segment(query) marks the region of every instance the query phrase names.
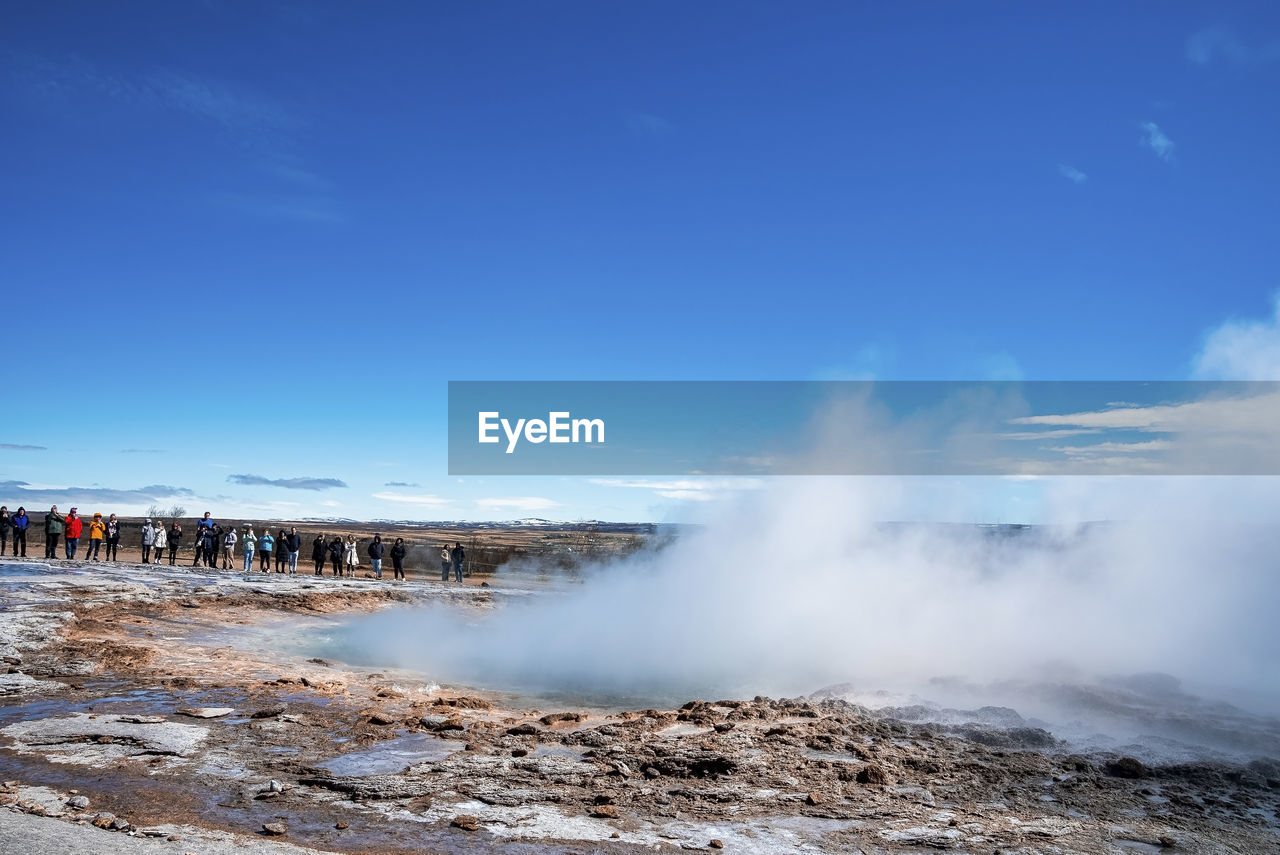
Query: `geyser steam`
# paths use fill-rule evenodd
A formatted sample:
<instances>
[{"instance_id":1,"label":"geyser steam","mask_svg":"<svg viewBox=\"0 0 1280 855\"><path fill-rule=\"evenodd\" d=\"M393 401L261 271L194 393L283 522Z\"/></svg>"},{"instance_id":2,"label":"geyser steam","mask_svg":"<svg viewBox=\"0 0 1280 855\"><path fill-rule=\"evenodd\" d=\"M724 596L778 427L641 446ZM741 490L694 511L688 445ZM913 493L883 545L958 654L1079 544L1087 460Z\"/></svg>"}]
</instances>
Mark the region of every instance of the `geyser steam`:
<instances>
[{"instance_id":1,"label":"geyser steam","mask_svg":"<svg viewBox=\"0 0 1280 855\"><path fill-rule=\"evenodd\" d=\"M1042 482L1045 513L1062 523L1016 536L1000 536L971 525L887 524L939 485L914 479L800 478L775 481L767 489L724 507L718 519L662 551L595 568L572 591L509 604L477 618L442 609L376 615L350 628L346 642L385 663L411 667L436 678L489 687L600 693L669 700L727 692L739 695L805 693L834 682L851 682L860 688L912 691L936 677L973 681L1163 672L1203 685L1246 687L1270 699L1277 696L1275 616L1280 542L1273 527L1242 519L1243 513L1276 509L1274 479L1150 478ZM1089 525L1074 524L1098 511L1114 514L1120 504L1121 521ZM996 479L973 479L976 492L999 483Z\"/></svg>"}]
</instances>

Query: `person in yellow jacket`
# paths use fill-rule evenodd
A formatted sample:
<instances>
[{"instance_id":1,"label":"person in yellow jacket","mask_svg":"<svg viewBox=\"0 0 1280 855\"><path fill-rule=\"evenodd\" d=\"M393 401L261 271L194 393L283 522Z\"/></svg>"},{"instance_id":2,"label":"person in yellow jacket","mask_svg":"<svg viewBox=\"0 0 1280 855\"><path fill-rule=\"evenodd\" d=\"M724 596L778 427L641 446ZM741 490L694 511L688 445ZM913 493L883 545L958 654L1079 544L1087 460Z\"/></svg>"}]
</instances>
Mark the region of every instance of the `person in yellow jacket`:
<instances>
[{"instance_id":1,"label":"person in yellow jacket","mask_svg":"<svg viewBox=\"0 0 1280 855\"><path fill-rule=\"evenodd\" d=\"M106 531L106 526L101 513L95 513L89 527L89 541L86 559L90 561L98 560L99 553Z\"/></svg>"}]
</instances>

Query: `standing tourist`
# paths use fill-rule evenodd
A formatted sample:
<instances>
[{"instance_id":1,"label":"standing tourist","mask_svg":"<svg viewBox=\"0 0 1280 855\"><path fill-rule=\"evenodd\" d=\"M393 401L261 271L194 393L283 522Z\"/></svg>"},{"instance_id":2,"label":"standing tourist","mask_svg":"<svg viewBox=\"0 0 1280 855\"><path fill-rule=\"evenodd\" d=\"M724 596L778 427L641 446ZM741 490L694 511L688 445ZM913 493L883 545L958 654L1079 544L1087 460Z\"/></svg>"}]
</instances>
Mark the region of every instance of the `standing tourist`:
<instances>
[{"instance_id":1,"label":"standing tourist","mask_svg":"<svg viewBox=\"0 0 1280 855\"><path fill-rule=\"evenodd\" d=\"M0 556L4 556L12 525L11 517L6 506L0 506ZM15 556L17 555L16 542L15 540Z\"/></svg>"},{"instance_id":2,"label":"standing tourist","mask_svg":"<svg viewBox=\"0 0 1280 855\"><path fill-rule=\"evenodd\" d=\"M142 546L142 563L146 564L150 563L150 557L151 549L155 542L155 529L152 524L152 520L147 518L141 530Z\"/></svg>"},{"instance_id":3,"label":"standing tourist","mask_svg":"<svg viewBox=\"0 0 1280 855\"><path fill-rule=\"evenodd\" d=\"M170 567L175 564L176 554L180 546L182 535L182 528L175 518L167 534L167 540L169 563Z\"/></svg>"},{"instance_id":4,"label":"standing tourist","mask_svg":"<svg viewBox=\"0 0 1280 855\"><path fill-rule=\"evenodd\" d=\"M108 561L117 561L118 546L120 538L120 525L116 514L112 513L109 517L106 524L106 536L105 540L107 556Z\"/></svg>"},{"instance_id":5,"label":"standing tourist","mask_svg":"<svg viewBox=\"0 0 1280 855\"><path fill-rule=\"evenodd\" d=\"M280 528L275 539L275 569L277 573L282 573L287 562L287 546L286 541L287 535L283 528Z\"/></svg>"},{"instance_id":6,"label":"standing tourist","mask_svg":"<svg viewBox=\"0 0 1280 855\"><path fill-rule=\"evenodd\" d=\"M297 575L297 567L298 559L302 543L301 537L298 533L296 527L291 527L289 534L283 538L287 554L288 571L289 575Z\"/></svg>"},{"instance_id":7,"label":"standing tourist","mask_svg":"<svg viewBox=\"0 0 1280 855\"><path fill-rule=\"evenodd\" d=\"M26 541L29 519L26 513L25 508L20 506L17 511L12 520L13 530L13 556L26 558ZM21 555L19 555L19 544L21 544Z\"/></svg>"},{"instance_id":8,"label":"standing tourist","mask_svg":"<svg viewBox=\"0 0 1280 855\"><path fill-rule=\"evenodd\" d=\"M349 577L354 577L356 569L359 565L358 549L356 540L353 535L349 534L345 546L344 554L346 569L346 575Z\"/></svg>"},{"instance_id":9,"label":"standing tourist","mask_svg":"<svg viewBox=\"0 0 1280 855\"><path fill-rule=\"evenodd\" d=\"M83 531L83 520L79 517L77 508L72 507L65 520L65 529L64 550L67 559L71 560L75 559L79 540Z\"/></svg>"},{"instance_id":10,"label":"standing tourist","mask_svg":"<svg viewBox=\"0 0 1280 855\"><path fill-rule=\"evenodd\" d=\"M448 581L452 562L452 558L450 550L446 543L441 549L440 554L442 571L442 581Z\"/></svg>"},{"instance_id":11,"label":"standing tourist","mask_svg":"<svg viewBox=\"0 0 1280 855\"><path fill-rule=\"evenodd\" d=\"M451 553L451 557L456 581L460 583L463 581L463 567L465 560L465 552L460 542L455 542L455 545Z\"/></svg>"},{"instance_id":12,"label":"standing tourist","mask_svg":"<svg viewBox=\"0 0 1280 855\"><path fill-rule=\"evenodd\" d=\"M64 532L65 524L65 518L58 511L57 506L53 505L46 515L44 524L46 535L46 546L45 559L55 559L59 541Z\"/></svg>"},{"instance_id":13,"label":"standing tourist","mask_svg":"<svg viewBox=\"0 0 1280 855\"><path fill-rule=\"evenodd\" d=\"M333 576L342 576L342 562L344 551L343 543L340 535L335 535L334 540L330 542L328 549L333 570Z\"/></svg>"},{"instance_id":14,"label":"standing tourist","mask_svg":"<svg viewBox=\"0 0 1280 855\"><path fill-rule=\"evenodd\" d=\"M92 561L99 559L101 545L105 536L106 526L101 513L95 512L89 527L89 541L86 556L86 560Z\"/></svg>"},{"instance_id":15,"label":"standing tourist","mask_svg":"<svg viewBox=\"0 0 1280 855\"><path fill-rule=\"evenodd\" d=\"M222 536L223 560L222 565L222 569L227 570L234 570L234 553L237 542L237 535L234 526L229 525Z\"/></svg>"},{"instance_id":16,"label":"standing tourist","mask_svg":"<svg viewBox=\"0 0 1280 855\"><path fill-rule=\"evenodd\" d=\"M153 534L155 554L154 563L158 564L162 562L164 553L168 542L166 530L161 522L153 526Z\"/></svg>"},{"instance_id":17,"label":"standing tourist","mask_svg":"<svg viewBox=\"0 0 1280 855\"><path fill-rule=\"evenodd\" d=\"M405 576L403 563L407 552L403 538L398 537L395 542L391 550L391 557L393 562L394 578L396 580L405 581Z\"/></svg>"},{"instance_id":18,"label":"standing tourist","mask_svg":"<svg viewBox=\"0 0 1280 855\"><path fill-rule=\"evenodd\" d=\"M323 572L327 551L324 534L319 532L313 542L312 558L314 566L314 575L321 576Z\"/></svg>"},{"instance_id":19,"label":"standing tourist","mask_svg":"<svg viewBox=\"0 0 1280 855\"><path fill-rule=\"evenodd\" d=\"M379 534L375 534L373 541L368 548L368 554L371 560L371 564L376 579L382 579L382 561L385 547L382 542Z\"/></svg>"},{"instance_id":20,"label":"standing tourist","mask_svg":"<svg viewBox=\"0 0 1280 855\"><path fill-rule=\"evenodd\" d=\"M258 540L259 560L259 570L264 573L269 573L271 569L271 562L274 540L268 529L264 533Z\"/></svg>"},{"instance_id":21,"label":"standing tourist","mask_svg":"<svg viewBox=\"0 0 1280 855\"><path fill-rule=\"evenodd\" d=\"M256 539L251 527L246 526L244 534L242 538L243 562L243 571L246 573L251 572L253 568L253 559L256 546Z\"/></svg>"}]
</instances>

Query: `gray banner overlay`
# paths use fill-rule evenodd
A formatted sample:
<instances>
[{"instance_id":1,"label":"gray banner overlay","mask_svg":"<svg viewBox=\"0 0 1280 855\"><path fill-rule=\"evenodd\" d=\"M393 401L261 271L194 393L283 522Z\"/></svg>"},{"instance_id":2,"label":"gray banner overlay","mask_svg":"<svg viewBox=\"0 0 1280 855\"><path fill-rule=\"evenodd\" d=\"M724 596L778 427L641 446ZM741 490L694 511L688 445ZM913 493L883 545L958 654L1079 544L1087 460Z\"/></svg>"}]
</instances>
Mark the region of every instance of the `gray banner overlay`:
<instances>
[{"instance_id":1,"label":"gray banner overlay","mask_svg":"<svg viewBox=\"0 0 1280 855\"><path fill-rule=\"evenodd\" d=\"M454 381L449 384L449 474L454 475L1237 475L1280 475L1280 382L1203 382L1045 381L1011 382L858 381L768 382L670 381Z\"/></svg>"}]
</instances>

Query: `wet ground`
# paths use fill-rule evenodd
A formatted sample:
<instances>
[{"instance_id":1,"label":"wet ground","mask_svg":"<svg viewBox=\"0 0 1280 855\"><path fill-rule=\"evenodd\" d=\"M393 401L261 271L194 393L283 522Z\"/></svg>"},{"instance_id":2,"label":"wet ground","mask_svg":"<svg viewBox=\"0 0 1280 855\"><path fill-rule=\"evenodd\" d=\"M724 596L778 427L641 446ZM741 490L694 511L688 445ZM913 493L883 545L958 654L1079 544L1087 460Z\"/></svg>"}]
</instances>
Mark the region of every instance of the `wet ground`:
<instances>
[{"instance_id":1,"label":"wet ground","mask_svg":"<svg viewBox=\"0 0 1280 855\"><path fill-rule=\"evenodd\" d=\"M193 853L227 839L274 840L328 852L611 852L696 850L746 852L960 852L1083 853L1280 851L1280 764L1265 759L1153 765L1109 750L1083 752L1024 722L1000 722L954 710L956 721L941 723L908 708L876 712L832 694L808 699L708 699L665 710L622 710L560 705L435 683L430 675L358 666L314 655L298 638L317 638L351 614L434 602L461 611L501 608L506 598L530 596L529 588L488 587L188 572L186 568L22 566L0 562L0 651L8 670L0 690L0 804L31 818L34 836L51 814L91 835L149 835Z\"/></svg>"}]
</instances>

